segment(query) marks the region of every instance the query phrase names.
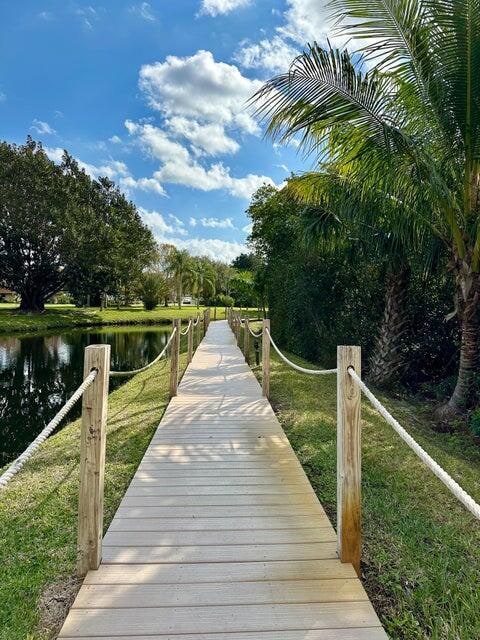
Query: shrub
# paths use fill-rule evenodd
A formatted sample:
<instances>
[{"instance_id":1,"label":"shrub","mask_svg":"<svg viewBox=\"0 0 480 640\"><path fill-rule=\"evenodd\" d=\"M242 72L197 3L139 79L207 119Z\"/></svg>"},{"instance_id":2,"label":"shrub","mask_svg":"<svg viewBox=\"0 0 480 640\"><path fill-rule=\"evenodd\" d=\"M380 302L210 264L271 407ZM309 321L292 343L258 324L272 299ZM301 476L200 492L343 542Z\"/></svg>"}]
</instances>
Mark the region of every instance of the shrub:
<instances>
[{"instance_id":1,"label":"shrub","mask_svg":"<svg viewBox=\"0 0 480 640\"><path fill-rule=\"evenodd\" d=\"M149 311L155 309L165 295L167 284L164 276L159 273L145 273L143 276L139 294L144 306L145 310Z\"/></svg>"}]
</instances>

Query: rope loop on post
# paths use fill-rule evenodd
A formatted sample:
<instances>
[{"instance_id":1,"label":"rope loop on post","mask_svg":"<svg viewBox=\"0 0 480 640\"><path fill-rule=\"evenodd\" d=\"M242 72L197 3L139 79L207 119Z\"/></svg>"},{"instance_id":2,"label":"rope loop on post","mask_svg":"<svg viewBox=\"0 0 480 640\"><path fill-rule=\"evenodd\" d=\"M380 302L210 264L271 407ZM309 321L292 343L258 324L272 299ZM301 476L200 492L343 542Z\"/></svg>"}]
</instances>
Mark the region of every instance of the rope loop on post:
<instances>
[{"instance_id":1,"label":"rope loop on post","mask_svg":"<svg viewBox=\"0 0 480 640\"><path fill-rule=\"evenodd\" d=\"M140 373L147 370L159 361L163 357L167 350L176 332L176 327L172 332L165 346L158 356L152 361L143 367L135 370L127 371L110 371L110 377L126 377Z\"/></svg>"},{"instance_id":2,"label":"rope loop on post","mask_svg":"<svg viewBox=\"0 0 480 640\"><path fill-rule=\"evenodd\" d=\"M415 440L398 422L375 396L357 374L353 368L349 368L348 372L351 377L356 383L377 411L397 433L401 438L430 469L444 484L450 491L476 518L480 520L480 506L419 444Z\"/></svg>"},{"instance_id":3,"label":"rope loop on post","mask_svg":"<svg viewBox=\"0 0 480 640\"><path fill-rule=\"evenodd\" d=\"M21 469L24 465L32 456L35 452L45 441L57 427L62 420L81 397L85 391L94 381L98 373L97 369L93 369L61 409L27 448L10 466L0 477L0 489L4 488L8 483Z\"/></svg>"},{"instance_id":4,"label":"rope loop on post","mask_svg":"<svg viewBox=\"0 0 480 640\"><path fill-rule=\"evenodd\" d=\"M320 370L308 369L295 364L284 355L280 350L274 341L268 329L265 329L271 344L281 359L288 365L299 372L311 375L323 375L336 373L337 369Z\"/></svg>"}]
</instances>

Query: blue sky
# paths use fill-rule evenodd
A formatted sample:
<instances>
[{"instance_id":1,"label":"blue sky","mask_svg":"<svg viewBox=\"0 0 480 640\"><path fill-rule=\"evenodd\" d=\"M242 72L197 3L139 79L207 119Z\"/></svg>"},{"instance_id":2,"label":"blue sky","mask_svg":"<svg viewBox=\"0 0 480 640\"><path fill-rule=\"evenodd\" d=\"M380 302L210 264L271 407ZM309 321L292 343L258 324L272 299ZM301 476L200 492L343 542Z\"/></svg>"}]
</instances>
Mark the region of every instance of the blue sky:
<instances>
[{"instance_id":1,"label":"blue sky","mask_svg":"<svg viewBox=\"0 0 480 640\"><path fill-rule=\"evenodd\" d=\"M0 117L3 139L21 144L29 133L43 144L52 158L58 159L64 147L78 159L92 175L109 175L131 197L160 241L171 242L198 255L204 254L229 261L242 250L249 230L245 210L252 192L264 182L280 185L289 172L309 168L309 163L299 157L294 147L278 147L263 138L262 127L245 108L245 102L266 78L288 68L288 63L307 41L322 40L326 33L324 5L318 0L154 0L147 2L108 0L85 2L42 0L0 3L2 38L0 45Z\"/></svg>"}]
</instances>

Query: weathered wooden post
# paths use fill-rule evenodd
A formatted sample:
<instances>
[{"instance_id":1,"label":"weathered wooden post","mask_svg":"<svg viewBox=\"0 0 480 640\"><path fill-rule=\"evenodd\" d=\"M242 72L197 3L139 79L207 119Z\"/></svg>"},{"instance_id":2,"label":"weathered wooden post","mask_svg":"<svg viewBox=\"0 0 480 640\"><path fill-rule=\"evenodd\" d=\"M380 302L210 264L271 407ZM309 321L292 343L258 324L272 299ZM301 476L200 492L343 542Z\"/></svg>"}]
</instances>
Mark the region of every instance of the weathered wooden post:
<instances>
[{"instance_id":1,"label":"weathered wooden post","mask_svg":"<svg viewBox=\"0 0 480 640\"><path fill-rule=\"evenodd\" d=\"M235 333L237 345L239 344L241 329L241 319L240 312L236 312L236 328Z\"/></svg>"},{"instance_id":2,"label":"weathered wooden post","mask_svg":"<svg viewBox=\"0 0 480 640\"><path fill-rule=\"evenodd\" d=\"M187 362L189 365L192 360L193 356L193 345L194 331L193 318L191 315L189 318L189 329L187 339Z\"/></svg>"},{"instance_id":3,"label":"weathered wooden post","mask_svg":"<svg viewBox=\"0 0 480 640\"><path fill-rule=\"evenodd\" d=\"M245 360L247 364L250 364L250 337L249 322L248 318L245 318L244 335L244 354Z\"/></svg>"},{"instance_id":4,"label":"weathered wooden post","mask_svg":"<svg viewBox=\"0 0 480 640\"><path fill-rule=\"evenodd\" d=\"M218 320L217 319L217 308L215 305L214 310L214 321Z\"/></svg>"},{"instance_id":5,"label":"weathered wooden post","mask_svg":"<svg viewBox=\"0 0 480 640\"><path fill-rule=\"evenodd\" d=\"M170 398L171 398L177 395L179 372L179 365L180 343L181 319L174 319L172 328L175 332L171 344L171 361L170 384Z\"/></svg>"},{"instance_id":6,"label":"weathered wooden post","mask_svg":"<svg viewBox=\"0 0 480 640\"><path fill-rule=\"evenodd\" d=\"M262 387L263 395L268 398L270 389L270 341L268 333L270 330L270 319L264 319L262 329Z\"/></svg>"},{"instance_id":7,"label":"weathered wooden post","mask_svg":"<svg viewBox=\"0 0 480 640\"><path fill-rule=\"evenodd\" d=\"M197 349L200 344L202 338L201 335L201 319L200 314L197 314Z\"/></svg>"},{"instance_id":8,"label":"weathered wooden post","mask_svg":"<svg viewBox=\"0 0 480 640\"><path fill-rule=\"evenodd\" d=\"M82 417L80 441L80 471L78 517L77 560L77 574L82 577L91 569L97 569L100 563L102 554L104 488L106 433L110 363L110 345L91 345L85 348L84 367L84 377L88 376L93 369L98 371L93 383L84 392L82 400Z\"/></svg>"},{"instance_id":9,"label":"weathered wooden post","mask_svg":"<svg viewBox=\"0 0 480 640\"><path fill-rule=\"evenodd\" d=\"M348 373L348 368L352 367L358 375L361 375L361 348L357 346L337 346L337 548L340 561L346 563L351 563L360 577L361 547L361 390Z\"/></svg>"},{"instance_id":10,"label":"weathered wooden post","mask_svg":"<svg viewBox=\"0 0 480 640\"><path fill-rule=\"evenodd\" d=\"M206 334L207 329L208 325L208 314L206 308L203 313L203 336L207 335Z\"/></svg>"}]
</instances>

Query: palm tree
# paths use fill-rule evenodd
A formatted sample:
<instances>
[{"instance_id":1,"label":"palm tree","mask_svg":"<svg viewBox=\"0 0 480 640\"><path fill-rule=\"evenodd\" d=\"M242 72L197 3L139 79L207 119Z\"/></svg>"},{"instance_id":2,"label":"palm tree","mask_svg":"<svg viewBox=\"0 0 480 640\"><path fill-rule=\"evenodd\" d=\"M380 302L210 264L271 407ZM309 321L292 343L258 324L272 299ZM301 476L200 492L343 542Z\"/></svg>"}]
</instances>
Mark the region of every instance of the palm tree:
<instances>
[{"instance_id":1,"label":"palm tree","mask_svg":"<svg viewBox=\"0 0 480 640\"><path fill-rule=\"evenodd\" d=\"M479 333L480 261L480 0L333 0L331 4L340 33L364 42L361 55L314 44L293 62L289 72L269 80L255 96L261 110L269 120L269 134L284 141L301 133L301 142L322 159L336 160L349 143L349 156L342 158L343 162L361 157L371 167L362 191L382 189L382 173L396 176L394 184L388 184L390 197L398 197L409 209L427 217L432 232L445 244L450 255L449 267L456 282L455 312L461 324L460 364L455 389L443 412L445 416L462 412L473 404L475 397L475 379L480 359Z\"/></svg>"},{"instance_id":2,"label":"palm tree","mask_svg":"<svg viewBox=\"0 0 480 640\"><path fill-rule=\"evenodd\" d=\"M215 272L212 264L206 259L198 258L192 262L190 274L190 279L189 283L192 288L192 292L195 296L197 300L197 309L200 305L200 296L213 295L215 292Z\"/></svg>"},{"instance_id":3,"label":"palm tree","mask_svg":"<svg viewBox=\"0 0 480 640\"><path fill-rule=\"evenodd\" d=\"M172 275L174 279L178 308L181 309L182 307L183 287L186 280L188 280L191 269L191 259L189 253L185 250L179 250L173 247L168 256L168 270Z\"/></svg>"}]
</instances>

